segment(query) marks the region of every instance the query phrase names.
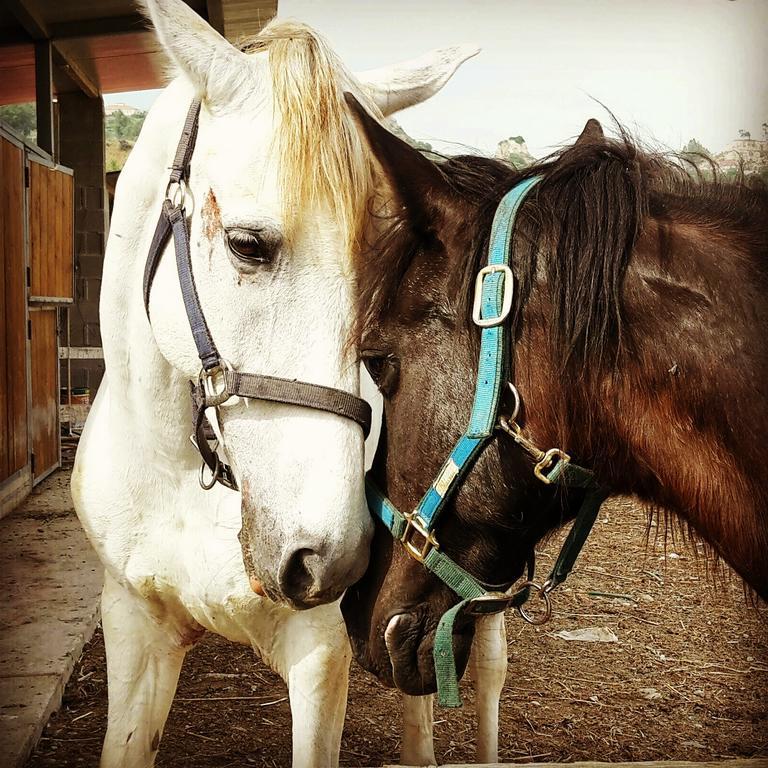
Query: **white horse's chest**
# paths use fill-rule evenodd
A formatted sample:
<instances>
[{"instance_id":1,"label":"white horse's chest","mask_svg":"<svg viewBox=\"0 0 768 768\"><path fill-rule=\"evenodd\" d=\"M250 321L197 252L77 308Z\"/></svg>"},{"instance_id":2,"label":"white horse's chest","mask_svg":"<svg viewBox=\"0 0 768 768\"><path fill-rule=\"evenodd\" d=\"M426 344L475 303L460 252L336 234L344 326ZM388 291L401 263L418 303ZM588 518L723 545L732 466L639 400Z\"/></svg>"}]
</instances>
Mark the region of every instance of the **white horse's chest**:
<instances>
[{"instance_id":1,"label":"white horse's chest","mask_svg":"<svg viewBox=\"0 0 768 768\"><path fill-rule=\"evenodd\" d=\"M80 518L104 565L118 581L146 600L149 610L164 621L171 620L182 638L192 640L201 626L235 641L256 647L266 656L270 656L276 627L294 613L252 593L242 563L242 554L237 535L241 525L240 500L237 494L220 488L206 493L200 489L192 473L183 469L172 476L156 467L123 438L126 433L110 403L109 384L105 381L92 410L79 450L72 483L73 498Z\"/></svg>"}]
</instances>

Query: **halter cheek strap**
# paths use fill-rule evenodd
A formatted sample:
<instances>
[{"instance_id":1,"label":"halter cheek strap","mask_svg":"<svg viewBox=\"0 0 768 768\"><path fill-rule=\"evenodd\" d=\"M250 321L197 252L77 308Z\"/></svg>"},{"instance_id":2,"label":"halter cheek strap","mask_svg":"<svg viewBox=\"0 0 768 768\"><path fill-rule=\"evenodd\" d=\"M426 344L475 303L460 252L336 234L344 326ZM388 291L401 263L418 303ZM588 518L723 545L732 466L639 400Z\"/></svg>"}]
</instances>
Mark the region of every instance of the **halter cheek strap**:
<instances>
[{"instance_id":1,"label":"halter cheek strap","mask_svg":"<svg viewBox=\"0 0 768 768\"><path fill-rule=\"evenodd\" d=\"M482 329L477 381L470 420L467 428L442 466L436 478L411 513L402 514L378 487L370 474L366 477L366 492L369 508L402 544L409 555L421 563L462 599L443 615L437 627L433 651L439 704L448 707L461 706L453 647L453 627L458 614L487 615L514 607L530 623L544 623L550 616L549 593L569 574L608 493L597 486L592 472L572 463L569 456L558 448L542 452L527 438L515 420L517 412L509 420L498 417L502 391L506 385L512 389L519 407L519 396L513 385L508 383L510 341L507 326L512 307L514 280L510 264L515 219L527 196L542 177L531 177L518 184L503 197L495 214L490 237L488 264L477 274L472 320ZM589 490L550 575L541 586L533 581L534 561L530 557L526 582L516 591L492 592L441 550L435 532L438 518L482 451L496 435L500 426L532 457L534 475L544 483ZM524 606L532 590L539 593L545 604L544 619L525 613Z\"/></svg>"},{"instance_id":2,"label":"halter cheek strap","mask_svg":"<svg viewBox=\"0 0 768 768\"><path fill-rule=\"evenodd\" d=\"M220 459L215 446L211 446L212 431L205 414L206 408L217 408L234 396L301 406L338 415L353 421L361 426L366 437L370 431L371 409L366 401L339 389L300 381L235 371L220 355L208 327L198 295L193 272L185 203L187 181L199 125L200 101L195 99L190 106L173 162L165 197L150 245L143 278L143 297L146 314L149 320L150 295L155 274L169 239L173 237L178 277L188 322L201 364L201 372L197 382L189 382L193 407L193 442L201 455L200 484L206 491L218 483L237 491L237 485L231 467ZM206 467L211 479L204 478Z\"/></svg>"}]
</instances>

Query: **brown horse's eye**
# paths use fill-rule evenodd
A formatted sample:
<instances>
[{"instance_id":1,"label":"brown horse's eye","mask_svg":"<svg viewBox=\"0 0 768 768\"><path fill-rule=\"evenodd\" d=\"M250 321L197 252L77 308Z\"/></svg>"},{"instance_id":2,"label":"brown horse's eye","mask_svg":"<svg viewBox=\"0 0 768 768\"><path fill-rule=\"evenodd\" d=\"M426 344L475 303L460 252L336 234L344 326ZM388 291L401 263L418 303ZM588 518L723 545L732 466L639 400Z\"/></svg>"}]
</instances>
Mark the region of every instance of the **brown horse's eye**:
<instances>
[{"instance_id":1,"label":"brown horse's eye","mask_svg":"<svg viewBox=\"0 0 768 768\"><path fill-rule=\"evenodd\" d=\"M226 230L227 245L234 256L245 265L253 265L271 263L281 243L281 238L278 232L273 232L269 230L253 230L236 227Z\"/></svg>"},{"instance_id":2,"label":"brown horse's eye","mask_svg":"<svg viewBox=\"0 0 768 768\"><path fill-rule=\"evenodd\" d=\"M391 395L394 391L397 385L400 367L399 359L395 355L386 353L379 350L364 350L361 356L367 371L383 395Z\"/></svg>"}]
</instances>

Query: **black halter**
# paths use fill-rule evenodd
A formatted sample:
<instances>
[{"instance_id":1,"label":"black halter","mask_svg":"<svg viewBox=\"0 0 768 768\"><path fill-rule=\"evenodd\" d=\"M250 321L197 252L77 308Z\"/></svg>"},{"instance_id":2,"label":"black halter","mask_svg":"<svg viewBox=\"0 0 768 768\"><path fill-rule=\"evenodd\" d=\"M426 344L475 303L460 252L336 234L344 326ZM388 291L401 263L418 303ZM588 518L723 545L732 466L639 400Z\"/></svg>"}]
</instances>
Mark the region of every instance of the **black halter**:
<instances>
[{"instance_id":1,"label":"black halter","mask_svg":"<svg viewBox=\"0 0 768 768\"><path fill-rule=\"evenodd\" d=\"M230 466L220 460L215 446L208 444L213 434L204 411L209 407L217 408L233 396L265 400L321 410L351 419L361 426L366 437L370 431L371 409L366 401L342 390L301 381L234 371L219 354L206 322L196 289L192 267L186 211L184 207L189 166L197 136L200 108L200 100L191 103L173 163L165 197L149 250L144 272L143 289L145 309L149 320L149 302L152 283L166 245L172 233L180 286L189 323L202 366L197 382L189 382L194 413L194 431L192 439L201 455L200 484L206 491L218 483L237 491L237 485ZM211 471L210 481L204 478L205 466Z\"/></svg>"}]
</instances>

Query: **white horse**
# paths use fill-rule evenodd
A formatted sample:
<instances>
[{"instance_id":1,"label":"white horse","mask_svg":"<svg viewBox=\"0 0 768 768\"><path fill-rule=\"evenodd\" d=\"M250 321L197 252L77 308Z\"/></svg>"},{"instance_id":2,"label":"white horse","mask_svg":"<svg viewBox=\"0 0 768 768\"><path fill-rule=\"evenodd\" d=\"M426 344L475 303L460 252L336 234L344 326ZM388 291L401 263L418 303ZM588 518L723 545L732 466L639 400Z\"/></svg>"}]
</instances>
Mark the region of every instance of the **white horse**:
<instances>
[{"instance_id":1,"label":"white horse","mask_svg":"<svg viewBox=\"0 0 768 768\"><path fill-rule=\"evenodd\" d=\"M106 372L83 435L72 477L72 493L78 515L106 570L102 609L109 687L109 712L102 766L152 766L186 652L205 629L251 646L287 681L293 718L294 765L336 765L345 709L350 652L337 604L332 601L365 569L371 524L363 493L363 435L357 424L337 416L296 406L233 398L211 416L242 494L217 485L206 494L198 483L199 454L190 441L189 381L197 379L200 366L185 312L170 244L156 271L147 314L143 302L142 275L175 150L190 103L197 97L203 101L186 192L191 265L200 305L220 352L236 368L358 392L358 368L345 343L353 318L355 257L373 187L373 169L341 96L348 89L385 114L421 101L437 91L472 50L451 48L406 65L356 78L348 74L320 38L302 25L271 24L246 54L234 48L179 0L146 0L146 9L178 74L155 103L119 181L103 273L101 323Z\"/></svg>"}]
</instances>

